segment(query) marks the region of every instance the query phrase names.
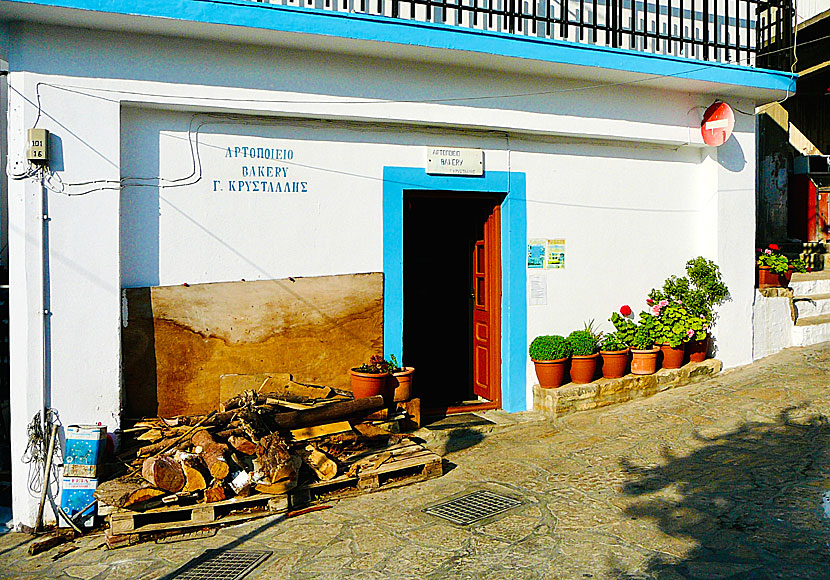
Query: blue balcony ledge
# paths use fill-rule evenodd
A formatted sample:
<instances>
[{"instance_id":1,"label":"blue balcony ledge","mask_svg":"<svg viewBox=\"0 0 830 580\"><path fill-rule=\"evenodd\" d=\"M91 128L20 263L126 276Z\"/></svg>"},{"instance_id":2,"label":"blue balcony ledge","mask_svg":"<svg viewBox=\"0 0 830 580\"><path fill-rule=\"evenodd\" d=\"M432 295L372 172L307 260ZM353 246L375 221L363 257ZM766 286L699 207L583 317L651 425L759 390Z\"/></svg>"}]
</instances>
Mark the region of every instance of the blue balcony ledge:
<instances>
[{"instance_id":1,"label":"blue balcony ledge","mask_svg":"<svg viewBox=\"0 0 830 580\"><path fill-rule=\"evenodd\" d=\"M417 51L441 51L449 63L453 53L471 55L474 62L483 63L485 58L536 62L549 65L551 73L578 78L609 78L616 82L632 82L681 90L722 91L760 100L771 100L795 91L797 74L725 63L704 61L674 56L442 24L358 13L332 11L239 0L0 0L0 21L27 21L94 28L181 35L201 38L284 44L326 49L326 43L299 42L297 38L302 35L330 41L332 47L361 52L361 45L383 43ZM378 52L376 48L374 54L396 55L395 49Z\"/></svg>"}]
</instances>

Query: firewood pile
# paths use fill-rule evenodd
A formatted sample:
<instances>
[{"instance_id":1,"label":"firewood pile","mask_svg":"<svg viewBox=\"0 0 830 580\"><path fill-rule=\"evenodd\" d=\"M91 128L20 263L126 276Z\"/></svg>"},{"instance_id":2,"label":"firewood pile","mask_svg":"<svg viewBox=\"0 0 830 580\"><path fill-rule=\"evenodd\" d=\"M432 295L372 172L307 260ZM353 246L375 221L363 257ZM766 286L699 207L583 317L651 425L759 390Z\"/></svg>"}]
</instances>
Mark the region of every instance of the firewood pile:
<instances>
[{"instance_id":1,"label":"firewood pile","mask_svg":"<svg viewBox=\"0 0 830 580\"><path fill-rule=\"evenodd\" d=\"M409 404L398 404L398 409L386 407L381 396L358 399L332 389L286 381L272 384L269 392L247 390L225 401L219 409L206 415L142 419L123 432L134 441L133 449L121 454L128 472L100 484L95 492L101 514L133 512L151 513L190 506L226 503L265 494L272 496L289 494L294 488L335 481L358 481L363 470L378 469L379 464L407 451L407 465L425 464L422 458L432 454L403 436L386 429L399 419L411 417Z\"/></svg>"}]
</instances>

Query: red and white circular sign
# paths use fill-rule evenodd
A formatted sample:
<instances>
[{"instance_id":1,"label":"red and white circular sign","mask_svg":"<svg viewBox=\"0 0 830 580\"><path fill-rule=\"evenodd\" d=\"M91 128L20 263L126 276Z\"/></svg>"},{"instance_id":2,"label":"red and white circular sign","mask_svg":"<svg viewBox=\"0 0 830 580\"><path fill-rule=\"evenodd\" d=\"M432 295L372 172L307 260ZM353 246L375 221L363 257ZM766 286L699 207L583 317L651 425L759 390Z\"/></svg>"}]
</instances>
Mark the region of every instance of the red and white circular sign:
<instances>
[{"instance_id":1,"label":"red and white circular sign","mask_svg":"<svg viewBox=\"0 0 830 580\"><path fill-rule=\"evenodd\" d=\"M719 146L725 143L731 135L734 127L735 119L733 111L729 105L722 102L717 101L707 108L703 116L701 127L701 131L704 142L708 145L713 146Z\"/></svg>"}]
</instances>

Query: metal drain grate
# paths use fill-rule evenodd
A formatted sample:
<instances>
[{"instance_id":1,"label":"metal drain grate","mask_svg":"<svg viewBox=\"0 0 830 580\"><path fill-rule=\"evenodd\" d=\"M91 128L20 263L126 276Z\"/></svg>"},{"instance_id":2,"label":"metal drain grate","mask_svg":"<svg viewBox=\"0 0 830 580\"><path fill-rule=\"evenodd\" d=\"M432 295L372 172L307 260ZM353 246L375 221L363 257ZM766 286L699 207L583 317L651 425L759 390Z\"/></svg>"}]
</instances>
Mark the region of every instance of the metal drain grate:
<instances>
[{"instance_id":1,"label":"metal drain grate","mask_svg":"<svg viewBox=\"0 0 830 580\"><path fill-rule=\"evenodd\" d=\"M501 495L487 491L478 491L423 510L423 512L433 515L459 525L468 525L492 516L503 513L513 508L523 504L523 502L514 498Z\"/></svg>"},{"instance_id":2,"label":"metal drain grate","mask_svg":"<svg viewBox=\"0 0 830 580\"><path fill-rule=\"evenodd\" d=\"M178 580L238 580L244 577L270 555L271 551L252 551L230 550L228 551L209 551L188 566L182 573L172 577Z\"/></svg>"}]
</instances>

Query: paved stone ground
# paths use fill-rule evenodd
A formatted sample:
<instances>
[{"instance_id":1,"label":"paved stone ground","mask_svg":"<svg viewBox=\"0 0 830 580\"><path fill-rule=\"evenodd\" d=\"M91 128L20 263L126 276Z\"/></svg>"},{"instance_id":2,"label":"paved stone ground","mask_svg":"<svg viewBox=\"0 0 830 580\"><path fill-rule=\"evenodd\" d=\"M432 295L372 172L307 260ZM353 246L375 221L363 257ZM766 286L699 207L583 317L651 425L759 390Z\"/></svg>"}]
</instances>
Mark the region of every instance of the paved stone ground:
<instances>
[{"instance_id":1,"label":"paved stone ground","mask_svg":"<svg viewBox=\"0 0 830 580\"><path fill-rule=\"evenodd\" d=\"M207 549L269 549L274 555L247 577L251 579L461 579L743 579L830 579L830 521L822 511L822 497L830 486L830 343L814 347L791 349L747 367L724 373L711 380L615 407L575 414L555 423L532 415L508 416L507 423L486 433L462 428L430 442L446 449L451 470L441 478L402 488L340 501L331 509L285 520L273 517L221 530L214 538L164 545L146 544L110 551L101 548L101 536L81 539L79 549L54 562L54 551L31 558L24 553L30 537L11 533L0 538L0 552L6 564L0 572L3 577L132 580L175 577L176 570ZM449 496L484 488L519 497L526 503L500 518L464 529L422 513L422 508Z\"/></svg>"}]
</instances>

